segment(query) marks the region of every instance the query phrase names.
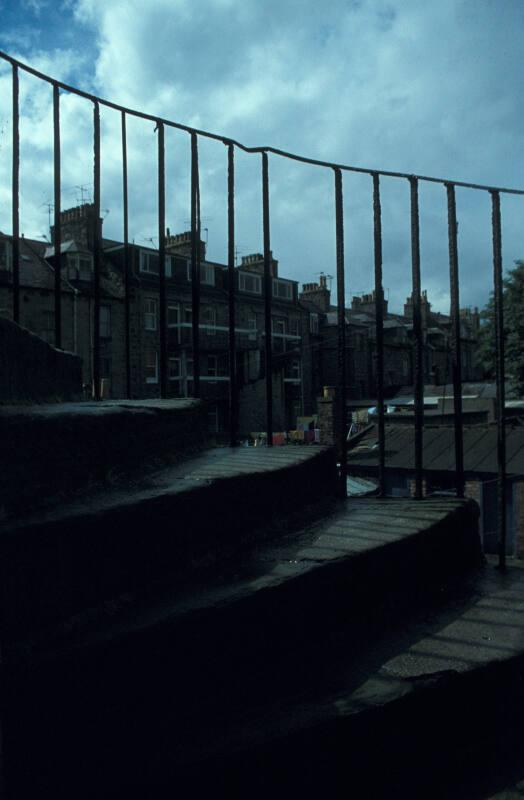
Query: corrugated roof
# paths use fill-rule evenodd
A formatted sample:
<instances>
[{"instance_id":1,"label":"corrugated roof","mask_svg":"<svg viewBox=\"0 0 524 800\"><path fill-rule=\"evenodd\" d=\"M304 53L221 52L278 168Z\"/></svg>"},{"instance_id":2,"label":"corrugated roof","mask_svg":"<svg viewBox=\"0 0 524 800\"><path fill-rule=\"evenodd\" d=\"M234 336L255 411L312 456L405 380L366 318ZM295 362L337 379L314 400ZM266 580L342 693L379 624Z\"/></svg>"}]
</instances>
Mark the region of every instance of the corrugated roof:
<instances>
[{"instance_id":1,"label":"corrugated roof","mask_svg":"<svg viewBox=\"0 0 524 800\"><path fill-rule=\"evenodd\" d=\"M497 428L493 425L477 426L464 428L464 463L466 472L497 473ZM424 469L435 471L455 471L454 428L450 426L427 427L423 431L423 461ZM386 425L386 467L407 470L414 470L414 427L402 425ZM506 431L507 471L508 475L524 475L524 427L508 427ZM348 452L348 465L352 467L359 465L369 467L378 466L377 429L375 425L372 430L353 448Z\"/></svg>"},{"instance_id":2,"label":"corrugated roof","mask_svg":"<svg viewBox=\"0 0 524 800\"><path fill-rule=\"evenodd\" d=\"M483 398L496 398L496 384L493 382L472 382L462 384L462 397L467 396ZM441 397L445 395L448 397L453 397L453 385L449 384L437 386L429 384L424 386L424 397ZM400 387L397 393L398 396L412 395L413 391L413 386L408 385ZM510 390L510 385L508 381L506 384L506 391Z\"/></svg>"}]
</instances>

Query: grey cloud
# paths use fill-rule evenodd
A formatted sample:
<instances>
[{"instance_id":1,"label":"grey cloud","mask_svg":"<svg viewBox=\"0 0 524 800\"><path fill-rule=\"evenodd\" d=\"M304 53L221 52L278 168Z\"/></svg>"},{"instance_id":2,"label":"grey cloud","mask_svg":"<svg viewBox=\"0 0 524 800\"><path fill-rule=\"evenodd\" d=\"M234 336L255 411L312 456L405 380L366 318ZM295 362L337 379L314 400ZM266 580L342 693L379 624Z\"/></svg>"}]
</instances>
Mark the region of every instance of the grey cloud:
<instances>
[{"instance_id":1,"label":"grey cloud","mask_svg":"<svg viewBox=\"0 0 524 800\"><path fill-rule=\"evenodd\" d=\"M85 0L76 5L78 32L88 23L98 43L91 70L81 73L82 85L94 83L101 96L240 139L249 145L269 144L314 157L372 167L505 185L524 185L524 170L521 149L524 122L522 57L523 6L516 2L503 3L442 0L438 3L329 0L321 5L311 1L206 0L199 3L155 1L146 4ZM271 159L273 237L284 272L301 281L312 280L312 271L334 271L331 176ZM461 271L464 278L463 302L482 304L489 290L489 208L466 192L459 197ZM409 224L406 181L394 189L383 183L385 281L389 281L392 303L400 304L410 281ZM369 182L345 175L347 244L349 285L361 291L371 288L372 243ZM447 295L447 264L444 192L421 192L421 224L424 279L445 304ZM223 151L219 146L201 161L212 258L225 254L224 194ZM137 187L150 187L135 202L137 227L155 230L154 157L155 139L151 126L141 133L133 154ZM252 251L260 248L260 179L258 157L253 157L254 165L238 177L239 237ZM116 130L107 139L105 205L114 209L106 222L110 233L119 215L119 142ZM181 223L187 214L186 148L181 137L172 153L172 186L182 185L169 209ZM508 268L524 251L516 219L523 209L510 203L505 226L504 253ZM78 144L90 142L87 129Z\"/></svg>"}]
</instances>

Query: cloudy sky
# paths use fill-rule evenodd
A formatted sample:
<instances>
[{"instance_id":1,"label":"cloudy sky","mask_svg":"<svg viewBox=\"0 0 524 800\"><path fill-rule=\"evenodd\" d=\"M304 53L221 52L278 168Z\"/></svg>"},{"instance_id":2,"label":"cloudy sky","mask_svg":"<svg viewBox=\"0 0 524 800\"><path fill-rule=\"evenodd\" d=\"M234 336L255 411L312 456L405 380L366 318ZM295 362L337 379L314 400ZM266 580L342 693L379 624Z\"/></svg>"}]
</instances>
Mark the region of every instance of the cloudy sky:
<instances>
[{"instance_id":1,"label":"cloudy sky","mask_svg":"<svg viewBox=\"0 0 524 800\"><path fill-rule=\"evenodd\" d=\"M358 166L420 174L524 189L523 0L323 0L112 0L0 0L0 49L58 79L118 103L236 139L250 146L269 145L313 157ZM270 157L272 244L282 275L304 282L317 280L320 271L334 276L333 172ZM53 196L51 89L34 78L21 74L21 226L27 237L48 234L48 218ZM484 305L491 281L490 196L460 189L457 194L463 305ZM152 123L129 119L130 232L136 242L157 245L156 196L156 134ZM384 281L393 311L399 309L410 288L409 186L406 180L382 180L384 247ZM92 105L88 102L62 93L62 208L92 197ZM373 280L371 178L344 174L347 296L370 290ZM423 285L436 307L445 312L449 304L445 189L430 183L420 186ZM210 259L226 260L226 149L221 143L200 142L202 214ZM237 241L239 256L262 250L260 156L237 153ZM120 119L117 112L102 109L102 203L105 235L122 238ZM189 136L169 129L167 136L167 223L173 232L189 228ZM0 64L0 229L10 232L11 67ZM503 197L503 255L506 269L523 254L524 197Z\"/></svg>"}]
</instances>

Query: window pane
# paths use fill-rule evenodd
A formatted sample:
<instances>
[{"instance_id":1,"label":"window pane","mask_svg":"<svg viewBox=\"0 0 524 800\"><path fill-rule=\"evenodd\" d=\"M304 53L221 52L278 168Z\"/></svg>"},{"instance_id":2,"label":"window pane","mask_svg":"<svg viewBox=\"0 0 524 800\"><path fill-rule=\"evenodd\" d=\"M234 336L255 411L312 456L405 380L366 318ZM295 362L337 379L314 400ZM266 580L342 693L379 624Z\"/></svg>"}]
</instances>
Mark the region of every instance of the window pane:
<instances>
[{"instance_id":1,"label":"window pane","mask_svg":"<svg viewBox=\"0 0 524 800\"><path fill-rule=\"evenodd\" d=\"M168 326L177 326L179 323L179 306L168 306L167 312L167 316Z\"/></svg>"},{"instance_id":2,"label":"window pane","mask_svg":"<svg viewBox=\"0 0 524 800\"><path fill-rule=\"evenodd\" d=\"M261 287L262 285L260 276L242 272L239 272L239 289L242 291L258 294L261 294Z\"/></svg>"},{"instance_id":3,"label":"window pane","mask_svg":"<svg viewBox=\"0 0 524 800\"><path fill-rule=\"evenodd\" d=\"M156 330L157 326L157 303L156 299L150 298L146 298L144 302L144 324L146 330Z\"/></svg>"},{"instance_id":4,"label":"window pane","mask_svg":"<svg viewBox=\"0 0 524 800\"><path fill-rule=\"evenodd\" d=\"M158 383L158 356L156 351L152 350L147 350L145 356L145 369L146 383Z\"/></svg>"}]
</instances>

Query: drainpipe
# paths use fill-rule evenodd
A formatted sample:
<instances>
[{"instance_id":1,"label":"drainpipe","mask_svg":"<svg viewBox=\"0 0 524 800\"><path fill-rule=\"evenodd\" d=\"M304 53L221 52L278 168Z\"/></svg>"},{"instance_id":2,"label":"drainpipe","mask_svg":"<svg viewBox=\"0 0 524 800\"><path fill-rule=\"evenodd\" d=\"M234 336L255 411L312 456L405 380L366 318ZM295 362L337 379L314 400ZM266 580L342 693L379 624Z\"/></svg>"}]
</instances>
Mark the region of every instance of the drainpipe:
<instances>
[{"instance_id":1,"label":"drainpipe","mask_svg":"<svg viewBox=\"0 0 524 800\"><path fill-rule=\"evenodd\" d=\"M79 293L78 289L73 286L73 352L78 355L78 335L77 312L77 301Z\"/></svg>"}]
</instances>

